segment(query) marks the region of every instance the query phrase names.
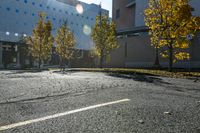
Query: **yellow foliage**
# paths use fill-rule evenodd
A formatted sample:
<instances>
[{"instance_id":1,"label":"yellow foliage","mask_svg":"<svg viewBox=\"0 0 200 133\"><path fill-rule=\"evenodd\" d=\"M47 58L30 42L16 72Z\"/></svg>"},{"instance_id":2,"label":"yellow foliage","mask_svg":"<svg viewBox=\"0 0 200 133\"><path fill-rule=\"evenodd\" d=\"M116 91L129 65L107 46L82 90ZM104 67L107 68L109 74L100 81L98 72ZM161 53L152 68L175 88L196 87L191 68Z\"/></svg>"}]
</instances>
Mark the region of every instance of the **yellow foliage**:
<instances>
[{"instance_id":1,"label":"yellow foliage","mask_svg":"<svg viewBox=\"0 0 200 133\"><path fill-rule=\"evenodd\" d=\"M92 53L94 53L98 56L100 57L105 56L107 59L108 57L106 56L109 56L110 52L115 49L119 47L118 46L116 34L116 27L114 23L109 20L108 16L102 16L100 19L100 16L97 16L96 21L96 23L92 31L92 35L91 36L95 44L94 51L96 51Z\"/></svg>"},{"instance_id":2,"label":"yellow foliage","mask_svg":"<svg viewBox=\"0 0 200 133\"><path fill-rule=\"evenodd\" d=\"M57 54L61 57L60 58L62 62L63 60L72 58L74 50L74 48L76 44L76 42L73 34L69 29L66 24L64 24L58 29L56 39L55 37L56 46L56 50Z\"/></svg>"},{"instance_id":3,"label":"yellow foliage","mask_svg":"<svg viewBox=\"0 0 200 133\"><path fill-rule=\"evenodd\" d=\"M32 56L38 59L39 59L39 65L43 59L43 61L49 59L51 54L53 43L54 40L52 35L51 33L52 29L52 25L50 21L48 21L46 22L44 18L45 18L45 14L43 13L39 13L39 19L37 24L33 30L32 36L28 37L27 37L26 41L29 45L30 52Z\"/></svg>"},{"instance_id":4,"label":"yellow foliage","mask_svg":"<svg viewBox=\"0 0 200 133\"><path fill-rule=\"evenodd\" d=\"M191 33L194 37L198 30L200 30L200 17L192 16L192 8L189 4L189 0L149 0L148 8L144 11L145 17L145 23L149 28L149 33L151 37L151 44L156 48L168 49L168 50L161 53L162 57L167 58L178 60L188 59L189 58L189 54L185 52L180 52L180 49L184 49L189 48L189 44L190 44L186 36Z\"/></svg>"},{"instance_id":5,"label":"yellow foliage","mask_svg":"<svg viewBox=\"0 0 200 133\"><path fill-rule=\"evenodd\" d=\"M175 59L179 60L183 60L190 59L190 54L185 52L179 52L175 54Z\"/></svg>"}]
</instances>

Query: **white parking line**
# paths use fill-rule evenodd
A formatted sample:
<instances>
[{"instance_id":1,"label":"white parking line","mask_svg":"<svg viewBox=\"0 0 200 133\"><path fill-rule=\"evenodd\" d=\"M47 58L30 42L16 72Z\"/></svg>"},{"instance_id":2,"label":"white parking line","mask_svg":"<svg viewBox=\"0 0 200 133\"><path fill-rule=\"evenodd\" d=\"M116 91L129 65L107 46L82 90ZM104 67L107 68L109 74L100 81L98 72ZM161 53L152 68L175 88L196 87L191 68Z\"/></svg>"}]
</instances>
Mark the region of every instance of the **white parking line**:
<instances>
[{"instance_id":1,"label":"white parking line","mask_svg":"<svg viewBox=\"0 0 200 133\"><path fill-rule=\"evenodd\" d=\"M39 122L47 120L56 118L64 116L71 114L72 114L80 112L89 110L102 107L114 104L122 103L123 102L127 102L131 100L129 99L123 99L121 100L115 101L104 103L91 106L83 108L78 109L65 112L51 115L35 119L25 121L12 124L3 126L0 127L0 131L2 131L18 127L28 125L30 124Z\"/></svg>"}]
</instances>

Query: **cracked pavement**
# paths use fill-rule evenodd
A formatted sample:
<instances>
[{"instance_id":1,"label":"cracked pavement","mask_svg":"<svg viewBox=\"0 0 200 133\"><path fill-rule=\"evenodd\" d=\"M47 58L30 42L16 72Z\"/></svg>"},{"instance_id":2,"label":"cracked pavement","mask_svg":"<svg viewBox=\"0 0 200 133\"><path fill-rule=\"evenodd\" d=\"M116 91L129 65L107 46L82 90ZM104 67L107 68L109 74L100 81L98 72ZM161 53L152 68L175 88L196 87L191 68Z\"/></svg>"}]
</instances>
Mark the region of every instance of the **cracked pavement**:
<instances>
[{"instance_id":1,"label":"cracked pavement","mask_svg":"<svg viewBox=\"0 0 200 133\"><path fill-rule=\"evenodd\" d=\"M84 132L89 133L99 132L112 133L175 133L200 133L200 81L196 81L189 79L178 79L140 75L128 75L108 73L82 72L75 72L71 71L66 73L62 73L54 71L31 72L23 71L14 71L0 71L0 127L2 126L55 114L103 103L114 101L126 98L130 99L131 101L81 112L53 119L14 128L2 131L4 133L25 133L38 132L44 133L48 132L57 133L80 133Z\"/></svg>"}]
</instances>

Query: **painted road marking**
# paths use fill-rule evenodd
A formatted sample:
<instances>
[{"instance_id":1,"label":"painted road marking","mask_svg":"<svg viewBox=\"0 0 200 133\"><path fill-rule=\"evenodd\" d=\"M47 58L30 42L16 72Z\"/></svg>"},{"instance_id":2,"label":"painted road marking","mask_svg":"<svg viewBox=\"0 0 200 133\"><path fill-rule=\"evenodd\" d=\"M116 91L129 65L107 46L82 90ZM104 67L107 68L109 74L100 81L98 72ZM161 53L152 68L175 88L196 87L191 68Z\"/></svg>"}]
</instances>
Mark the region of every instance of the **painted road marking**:
<instances>
[{"instance_id":1,"label":"painted road marking","mask_svg":"<svg viewBox=\"0 0 200 133\"><path fill-rule=\"evenodd\" d=\"M47 120L56 118L64 116L71 114L72 114L85 111L93 109L102 107L106 106L120 103L125 102L131 101L129 100L131 99L124 99L116 101L115 101L104 103L91 106L78 109L65 112L51 115L35 119L25 121L12 124L3 126L0 127L0 131L2 131L18 127L28 125L30 124L39 122Z\"/></svg>"}]
</instances>

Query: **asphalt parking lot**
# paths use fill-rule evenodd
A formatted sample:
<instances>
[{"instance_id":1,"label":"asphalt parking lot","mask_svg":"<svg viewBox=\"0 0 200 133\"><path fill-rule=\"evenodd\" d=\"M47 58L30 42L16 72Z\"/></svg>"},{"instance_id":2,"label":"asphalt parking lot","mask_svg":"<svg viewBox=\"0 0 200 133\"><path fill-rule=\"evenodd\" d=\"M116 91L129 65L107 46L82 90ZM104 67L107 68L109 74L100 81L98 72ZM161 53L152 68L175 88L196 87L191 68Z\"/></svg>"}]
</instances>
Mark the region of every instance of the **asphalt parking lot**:
<instances>
[{"instance_id":1,"label":"asphalt parking lot","mask_svg":"<svg viewBox=\"0 0 200 133\"><path fill-rule=\"evenodd\" d=\"M62 73L54 71L31 72L23 71L16 71L0 71L0 132L5 133L77 133L92 133L96 132L115 133L194 133L200 133L200 81L196 81L189 79L178 79L157 77L142 75L128 75L88 72L72 72Z\"/></svg>"}]
</instances>

